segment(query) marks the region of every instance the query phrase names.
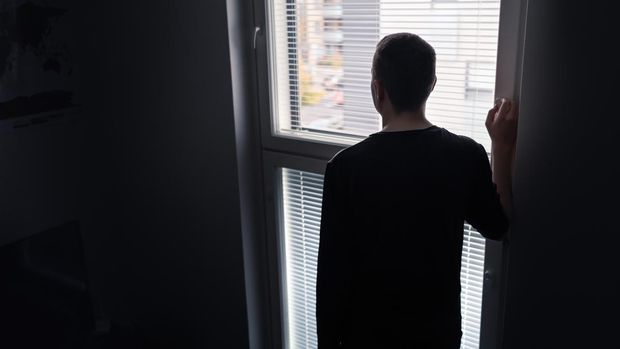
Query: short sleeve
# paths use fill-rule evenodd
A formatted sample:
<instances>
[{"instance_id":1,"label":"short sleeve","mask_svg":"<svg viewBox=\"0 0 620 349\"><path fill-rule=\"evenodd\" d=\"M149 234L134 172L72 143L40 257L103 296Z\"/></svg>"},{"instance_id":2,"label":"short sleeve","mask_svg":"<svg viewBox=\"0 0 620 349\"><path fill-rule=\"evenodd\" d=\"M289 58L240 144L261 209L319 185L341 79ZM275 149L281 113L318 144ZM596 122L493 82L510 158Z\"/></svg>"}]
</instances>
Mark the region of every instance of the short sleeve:
<instances>
[{"instance_id":1,"label":"short sleeve","mask_svg":"<svg viewBox=\"0 0 620 349\"><path fill-rule=\"evenodd\" d=\"M465 220L481 233L484 237L495 240L501 240L505 235L509 227L509 222L500 201L496 186L493 182L491 169L488 157L484 148L478 143L472 159L471 186L465 210Z\"/></svg>"}]
</instances>

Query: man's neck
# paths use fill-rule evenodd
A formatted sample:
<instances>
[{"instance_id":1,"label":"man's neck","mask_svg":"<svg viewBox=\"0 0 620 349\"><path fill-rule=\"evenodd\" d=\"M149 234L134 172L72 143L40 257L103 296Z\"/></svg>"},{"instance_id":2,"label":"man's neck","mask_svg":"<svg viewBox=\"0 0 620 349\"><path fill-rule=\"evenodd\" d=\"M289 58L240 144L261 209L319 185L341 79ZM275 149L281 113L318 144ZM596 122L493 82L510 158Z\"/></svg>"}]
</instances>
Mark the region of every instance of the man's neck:
<instances>
[{"instance_id":1,"label":"man's neck","mask_svg":"<svg viewBox=\"0 0 620 349\"><path fill-rule=\"evenodd\" d=\"M433 126L433 124L426 119L424 111L419 111L417 112L405 112L398 114L390 114L382 115L383 125L382 132L401 131L423 129Z\"/></svg>"}]
</instances>

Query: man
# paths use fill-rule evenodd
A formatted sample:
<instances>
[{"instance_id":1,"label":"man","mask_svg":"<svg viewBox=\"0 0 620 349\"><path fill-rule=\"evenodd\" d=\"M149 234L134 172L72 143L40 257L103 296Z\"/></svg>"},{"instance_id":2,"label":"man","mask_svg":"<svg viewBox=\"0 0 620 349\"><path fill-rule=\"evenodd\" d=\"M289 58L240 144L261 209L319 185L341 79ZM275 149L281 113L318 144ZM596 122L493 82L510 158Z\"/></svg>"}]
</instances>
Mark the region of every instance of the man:
<instances>
[{"instance_id":1,"label":"man","mask_svg":"<svg viewBox=\"0 0 620 349\"><path fill-rule=\"evenodd\" d=\"M511 198L511 168L516 139L517 118L516 107L510 100L502 99L489 111L486 123L492 142L492 171L484 148L469 138L453 134L430 123L425 117L425 103L436 83L434 49L416 34L400 33L387 36L378 43L372 64L372 94L375 107L382 117L383 130L338 153L328 162L325 173L318 264L316 312L319 349L342 348L459 348L461 336L460 295L460 267L464 220L468 222L487 238L501 240L507 232Z\"/></svg>"}]
</instances>

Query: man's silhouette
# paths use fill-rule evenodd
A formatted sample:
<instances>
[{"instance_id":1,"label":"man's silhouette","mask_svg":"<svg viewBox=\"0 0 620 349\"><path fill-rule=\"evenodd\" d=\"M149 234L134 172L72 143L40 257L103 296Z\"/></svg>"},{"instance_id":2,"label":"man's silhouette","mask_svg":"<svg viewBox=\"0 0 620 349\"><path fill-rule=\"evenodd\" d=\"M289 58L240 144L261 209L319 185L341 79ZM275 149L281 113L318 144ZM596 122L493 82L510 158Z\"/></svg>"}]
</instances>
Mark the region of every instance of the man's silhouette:
<instances>
[{"instance_id":1,"label":"man's silhouette","mask_svg":"<svg viewBox=\"0 0 620 349\"><path fill-rule=\"evenodd\" d=\"M489 111L486 123L492 142L492 171L485 149L470 138L453 134L430 123L425 116L425 103L436 82L434 49L416 34L400 33L387 36L378 43L372 64L372 94L375 107L382 117L383 130L336 154L328 163L325 171L318 265L316 311L319 349L342 348L459 348L461 337L460 292L460 271L464 221L468 222L487 238L502 239L507 232L511 197L511 169L516 137L517 117L516 108L511 101L503 99Z\"/></svg>"}]
</instances>

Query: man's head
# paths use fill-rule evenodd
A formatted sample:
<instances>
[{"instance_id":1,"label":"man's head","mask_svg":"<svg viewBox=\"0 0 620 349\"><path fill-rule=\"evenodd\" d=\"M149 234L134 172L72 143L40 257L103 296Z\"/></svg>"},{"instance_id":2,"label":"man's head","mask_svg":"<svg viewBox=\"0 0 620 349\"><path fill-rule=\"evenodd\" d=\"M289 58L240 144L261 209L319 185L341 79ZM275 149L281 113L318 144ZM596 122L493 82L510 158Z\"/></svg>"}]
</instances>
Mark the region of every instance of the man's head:
<instances>
[{"instance_id":1,"label":"man's head","mask_svg":"<svg viewBox=\"0 0 620 349\"><path fill-rule=\"evenodd\" d=\"M384 37L377 45L372 64L372 92L374 105L380 113L384 110L386 101L391 102L391 109L398 114L405 112L418 112L426 101L435 84L435 52L432 46L418 36L410 33L396 33Z\"/></svg>"}]
</instances>

